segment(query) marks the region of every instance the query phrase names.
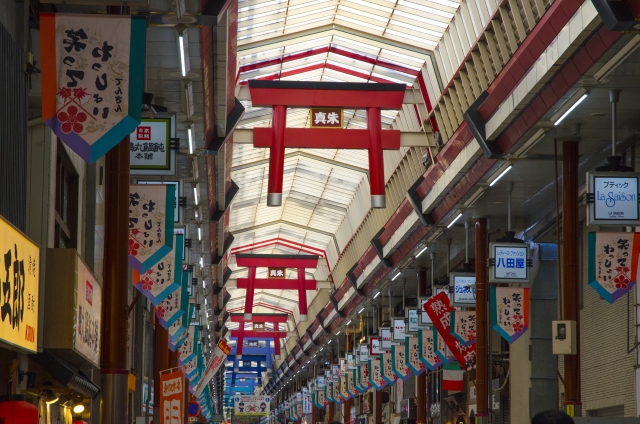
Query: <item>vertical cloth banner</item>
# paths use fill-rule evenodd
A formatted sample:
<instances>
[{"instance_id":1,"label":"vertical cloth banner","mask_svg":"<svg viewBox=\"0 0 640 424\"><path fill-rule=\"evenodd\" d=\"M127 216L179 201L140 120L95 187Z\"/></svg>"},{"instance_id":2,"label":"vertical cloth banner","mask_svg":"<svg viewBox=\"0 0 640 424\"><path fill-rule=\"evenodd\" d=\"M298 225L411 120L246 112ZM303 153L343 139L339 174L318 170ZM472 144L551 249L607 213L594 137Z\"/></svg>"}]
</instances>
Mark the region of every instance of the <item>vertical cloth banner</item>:
<instances>
[{"instance_id":1,"label":"vertical cloth banner","mask_svg":"<svg viewBox=\"0 0 640 424\"><path fill-rule=\"evenodd\" d=\"M451 364L445 364L443 367L443 374L442 389L450 391L463 391L463 372L458 362L454 362Z\"/></svg>"},{"instance_id":2,"label":"vertical cloth banner","mask_svg":"<svg viewBox=\"0 0 640 424\"><path fill-rule=\"evenodd\" d=\"M405 354L407 367L409 368L414 375L420 375L426 371L426 366L420 361L419 352L419 341L417 336L412 336L407 338L405 346Z\"/></svg>"},{"instance_id":3,"label":"vertical cloth banner","mask_svg":"<svg viewBox=\"0 0 640 424\"><path fill-rule=\"evenodd\" d=\"M382 376L389 385L394 385L398 377L396 375L393 371L393 361L391 352L384 352L380 357L381 366L382 370Z\"/></svg>"},{"instance_id":4,"label":"vertical cloth banner","mask_svg":"<svg viewBox=\"0 0 640 424\"><path fill-rule=\"evenodd\" d=\"M491 287L490 292L490 303L491 325L501 336L510 343L514 342L523 334L527 331L529 324L529 288L501 287Z\"/></svg>"},{"instance_id":5,"label":"vertical cloth banner","mask_svg":"<svg viewBox=\"0 0 640 424\"><path fill-rule=\"evenodd\" d=\"M178 361L181 367L183 366L196 356L197 351L196 347L199 336L199 325L189 325L187 329L187 334L184 342L178 349ZM189 317L191 317L194 306L192 303L189 308Z\"/></svg>"},{"instance_id":6,"label":"vertical cloth banner","mask_svg":"<svg viewBox=\"0 0 640 424\"><path fill-rule=\"evenodd\" d=\"M465 346L469 346L476 343L476 310L458 311L451 311L451 327L450 325L451 334L461 343Z\"/></svg>"},{"instance_id":7,"label":"vertical cloth banner","mask_svg":"<svg viewBox=\"0 0 640 424\"><path fill-rule=\"evenodd\" d=\"M199 396L208 384L222 364L231 350L231 349L222 338L218 344L209 363L206 368L195 392L195 396Z\"/></svg>"},{"instance_id":8,"label":"vertical cloth banner","mask_svg":"<svg viewBox=\"0 0 640 424\"><path fill-rule=\"evenodd\" d=\"M67 145L87 163L93 163L129 135L141 122L144 63L146 39L146 21L144 17L76 14L42 13L40 19L40 43L42 78L42 121Z\"/></svg>"},{"instance_id":9,"label":"vertical cloth banner","mask_svg":"<svg viewBox=\"0 0 640 424\"><path fill-rule=\"evenodd\" d=\"M173 248L175 185L130 185L129 215L129 265L140 273L144 273L168 254Z\"/></svg>"},{"instance_id":10,"label":"vertical cloth banner","mask_svg":"<svg viewBox=\"0 0 640 424\"><path fill-rule=\"evenodd\" d=\"M418 334L419 350L419 360L432 372L442 365L442 363L436 354L435 349L435 341L437 333L435 329L420 330Z\"/></svg>"},{"instance_id":11,"label":"vertical cloth banner","mask_svg":"<svg viewBox=\"0 0 640 424\"><path fill-rule=\"evenodd\" d=\"M450 314L452 309L450 306L449 298L446 293L441 292L432 297L424 304L424 308L431 319L439 334L442 338L460 364L463 370L468 370L475 367L476 359L476 354L475 345L466 347L452 336L450 328Z\"/></svg>"},{"instance_id":12,"label":"vertical cloth banner","mask_svg":"<svg viewBox=\"0 0 640 424\"><path fill-rule=\"evenodd\" d=\"M189 275L188 271L184 270L181 273L182 277L181 282L181 287L164 300L165 307L164 316L158 320L162 326L165 320L165 325L169 323L169 315L174 314L179 314L167 327L169 338L169 347L171 351L175 351L181 344L185 336L186 330L190 319L187 315L188 305L188 295Z\"/></svg>"},{"instance_id":13,"label":"vertical cloth banner","mask_svg":"<svg viewBox=\"0 0 640 424\"><path fill-rule=\"evenodd\" d=\"M169 373L160 373L160 380L161 391L160 396L160 420L162 423L177 424L181 424L184 416L183 409L183 393L184 389L183 385L184 379L181 371L176 371Z\"/></svg>"},{"instance_id":14,"label":"vertical cloth banner","mask_svg":"<svg viewBox=\"0 0 640 424\"><path fill-rule=\"evenodd\" d=\"M638 266L638 256L640 252L640 233L610 232L590 232L588 236L589 254L589 264L588 275L589 285L598 292L601 297L611 304L631 290L636 283Z\"/></svg>"},{"instance_id":15,"label":"vertical cloth banner","mask_svg":"<svg viewBox=\"0 0 640 424\"><path fill-rule=\"evenodd\" d=\"M410 369L406 366L405 346L401 344L399 345L392 345L392 369L396 376L404 381L409 378L412 374Z\"/></svg>"},{"instance_id":16,"label":"vertical cloth banner","mask_svg":"<svg viewBox=\"0 0 640 424\"><path fill-rule=\"evenodd\" d=\"M180 288L182 275L182 266L183 234L173 234L173 246L172 250L144 273L140 274L137 270L132 269L132 281L134 285L155 307L177 289ZM159 317L164 316L164 312L159 306L156 311Z\"/></svg>"}]
</instances>

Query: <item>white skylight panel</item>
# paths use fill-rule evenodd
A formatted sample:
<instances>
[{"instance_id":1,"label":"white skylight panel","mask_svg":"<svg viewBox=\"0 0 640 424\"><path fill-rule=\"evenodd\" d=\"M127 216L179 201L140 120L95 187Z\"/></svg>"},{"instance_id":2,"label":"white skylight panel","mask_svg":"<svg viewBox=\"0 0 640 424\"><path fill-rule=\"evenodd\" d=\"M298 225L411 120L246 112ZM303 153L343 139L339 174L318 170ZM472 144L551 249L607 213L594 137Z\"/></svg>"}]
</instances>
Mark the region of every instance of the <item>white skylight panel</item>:
<instances>
[{"instance_id":1,"label":"white skylight panel","mask_svg":"<svg viewBox=\"0 0 640 424\"><path fill-rule=\"evenodd\" d=\"M331 40L332 36L323 37L306 41L299 43L295 43L287 45L285 49L285 57L289 55L298 53L315 48L327 46Z\"/></svg>"},{"instance_id":2,"label":"white skylight panel","mask_svg":"<svg viewBox=\"0 0 640 424\"><path fill-rule=\"evenodd\" d=\"M456 9L459 7L460 3L458 2L454 2L446 0L428 0L427 3L433 2L438 4Z\"/></svg>"},{"instance_id":3,"label":"white skylight panel","mask_svg":"<svg viewBox=\"0 0 640 424\"><path fill-rule=\"evenodd\" d=\"M399 27L405 28L411 32L415 31L432 37L437 42L443 36L443 32L435 31L425 28L415 24L409 24L400 20L394 19L389 21L389 25L395 25Z\"/></svg>"},{"instance_id":4,"label":"white skylight panel","mask_svg":"<svg viewBox=\"0 0 640 424\"><path fill-rule=\"evenodd\" d=\"M335 66L351 70L357 72L361 74L368 74L369 70L373 68L373 65L362 62L357 62L358 66L353 66L353 64L347 64L348 60L340 61L335 60L331 59L327 59L325 63L331 64Z\"/></svg>"},{"instance_id":5,"label":"white skylight panel","mask_svg":"<svg viewBox=\"0 0 640 424\"><path fill-rule=\"evenodd\" d=\"M240 56L240 61L250 61L243 64L249 64L265 60L269 57L276 57L281 56L284 49L284 47L279 47L279 48L264 50L259 52Z\"/></svg>"},{"instance_id":6,"label":"white skylight panel","mask_svg":"<svg viewBox=\"0 0 640 424\"><path fill-rule=\"evenodd\" d=\"M240 35L239 33L238 40L242 40L250 38L268 34L281 31L282 27L278 28L277 28L255 33L249 33L245 32L245 35Z\"/></svg>"},{"instance_id":7,"label":"white skylight panel","mask_svg":"<svg viewBox=\"0 0 640 424\"><path fill-rule=\"evenodd\" d=\"M320 56L313 56L305 58L296 60L296 61L287 62L283 63L282 68L282 72L289 72L317 65L324 64L325 60L323 58L319 60L317 59L322 57Z\"/></svg>"},{"instance_id":8,"label":"white skylight panel","mask_svg":"<svg viewBox=\"0 0 640 424\"><path fill-rule=\"evenodd\" d=\"M455 6L451 12L443 11L435 8L412 2L405 0L398 0L398 5L404 6L408 8L419 10L434 15L444 17L450 21L454 15L455 9L457 9L458 5Z\"/></svg>"},{"instance_id":9,"label":"white skylight panel","mask_svg":"<svg viewBox=\"0 0 640 424\"><path fill-rule=\"evenodd\" d=\"M376 31L381 33L383 32L385 28L381 26L371 24L358 20L354 19L338 14L337 14L335 18L337 20L345 21L346 22L364 27L370 29L372 29Z\"/></svg>"},{"instance_id":10,"label":"white skylight panel","mask_svg":"<svg viewBox=\"0 0 640 424\"><path fill-rule=\"evenodd\" d=\"M238 12L240 13L251 10L258 10L261 8L279 4L286 4L288 0L271 0L273 1L268 1L260 3L251 2L255 3L250 6L243 7L239 7ZM239 2L239 6L242 6L242 3L246 3L244 2Z\"/></svg>"},{"instance_id":11,"label":"white skylight panel","mask_svg":"<svg viewBox=\"0 0 640 424\"><path fill-rule=\"evenodd\" d=\"M343 4L339 4L338 12L343 11L352 13L359 16L383 23L383 24L387 22L390 17L388 13L379 13L381 12L373 13L369 12L358 7L354 8L354 7L347 6Z\"/></svg>"},{"instance_id":12,"label":"white skylight panel","mask_svg":"<svg viewBox=\"0 0 640 424\"><path fill-rule=\"evenodd\" d=\"M385 13L389 15L394 11L393 7L388 7L381 5L375 3L370 1L364 0L347 0L347 4L351 3L355 3L361 5L366 8L371 9L377 10Z\"/></svg>"},{"instance_id":13,"label":"white skylight panel","mask_svg":"<svg viewBox=\"0 0 640 424\"><path fill-rule=\"evenodd\" d=\"M443 29L444 31L448 27L447 23L437 20L424 17L419 14L415 13L410 13L399 10L394 11L394 18L397 18L398 16L406 18L410 21L411 20L420 22L428 25L432 25ZM414 25L417 26L415 22Z\"/></svg>"},{"instance_id":14,"label":"white skylight panel","mask_svg":"<svg viewBox=\"0 0 640 424\"><path fill-rule=\"evenodd\" d=\"M411 35L398 31L390 29L387 29L387 33L395 35L401 38L404 38L408 43L408 41L412 41L426 44L430 45L434 47L439 43L424 38Z\"/></svg>"},{"instance_id":15,"label":"white skylight panel","mask_svg":"<svg viewBox=\"0 0 640 424\"><path fill-rule=\"evenodd\" d=\"M247 14L247 16L241 17L238 18L238 22L242 22L260 20L258 19L276 15L280 13L286 12L287 8L279 8L272 10L261 13L259 13Z\"/></svg>"},{"instance_id":16,"label":"white skylight panel","mask_svg":"<svg viewBox=\"0 0 640 424\"><path fill-rule=\"evenodd\" d=\"M405 84L409 86L413 86L413 82L409 82L402 79L392 77L388 75L384 75L379 73L373 72L370 74L374 77L382 78L390 81L391 82L396 83Z\"/></svg>"},{"instance_id":17,"label":"white skylight panel","mask_svg":"<svg viewBox=\"0 0 640 424\"><path fill-rule=\"evenodd\" d=\"M336 35L332 38L334 43L340 43L340 45L345 46L354 45L353 49L358 50L362 49L369 52L370 54L377 55L380 50L378 47L368 44L354 40L352 39Z\"/></svg>"}]
</instances>

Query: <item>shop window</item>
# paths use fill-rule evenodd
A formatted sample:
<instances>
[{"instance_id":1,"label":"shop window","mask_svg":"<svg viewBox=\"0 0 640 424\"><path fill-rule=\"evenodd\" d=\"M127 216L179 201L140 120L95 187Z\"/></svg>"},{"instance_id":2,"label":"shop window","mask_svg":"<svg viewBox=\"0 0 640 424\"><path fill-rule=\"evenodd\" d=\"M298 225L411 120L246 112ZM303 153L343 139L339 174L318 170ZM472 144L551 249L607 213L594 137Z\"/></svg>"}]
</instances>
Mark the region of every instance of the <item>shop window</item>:
<instances>
[{"instance_id":1,"label":"shop window","mask_svg":"<svg viewBox=\"0 0 640 424\"><path fill-rule=\"evenodd\" d=\"M78 188L79 180L78 175L62 143L58 139L56 163L55 202L55 222L54 247L59 248L77 248L77 242L78 202Z\"/></svg>"}]
</instances>

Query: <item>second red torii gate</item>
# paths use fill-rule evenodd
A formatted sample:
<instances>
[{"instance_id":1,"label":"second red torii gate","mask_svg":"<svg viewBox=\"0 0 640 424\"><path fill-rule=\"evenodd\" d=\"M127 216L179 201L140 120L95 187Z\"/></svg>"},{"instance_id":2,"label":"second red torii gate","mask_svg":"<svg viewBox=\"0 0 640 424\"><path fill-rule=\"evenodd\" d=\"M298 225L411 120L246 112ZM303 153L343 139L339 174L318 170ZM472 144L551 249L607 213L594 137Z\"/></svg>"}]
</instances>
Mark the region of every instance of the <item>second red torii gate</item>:
<instances>
[{"instance_id":1,"label":"second red torii gate","mask_svg":"<svg viewBox=\"0 0 640 424\"><path fill-rule=\"evenodd\" d=\"M279 327L279 323L286 323L288 319L288 314L252 314L251 322L266 323L273 323L274 327L274 331L262 331L248 330L244 329L244 323L246 322L242 314L231 314L231 321L239 323L239 330L231 330L230 335L237 338L236 351L237 358L240 359L242 355L244 337L249 337L269 339L274 339L274 353L277 359L280 355L280 348L279 339L286 337L286 331L280 331Z\"/></svg>"},{"instance_id":2,"label":"second red torii gate","mask_svg":"<svg viewBox=\"0 0 640 424\"><path fill-rule=\"evenodd\" d=\"M269 289L294 290L298 291L300 318L301 321L307 321L307 305L306 290L316 290L316 280L306 280L305 275L305 269L317 268L318 261L321 257L317 255L281 255L259 254L236 254L236 265L248 268L248 278L237 278L237 288L246 288L244 319L246 321L253 321L253 316L252 311L253 307L254 293L255 289ZM293 268L297 269L298 279L275 278L263 279L256 278L256 267L272 267Z\"/></svg>"},{"instance_id":3,"label":"second red torii gate","mask_svg":"<svg viewBox=\"0 0 640 424\"><path fill-rule=\"evenodd\" d=\"M400 149L400 130L382 130L381 109L402 109L406 84L385 84L250 80L248 84L253 107L273 107L272 129L254 128L254 147L268 147L270 151L267 206L278 206L282 205L282 196L285 148L294 148L368 149L371 204L372 208L382 208L386 207L383 155L383 149L396 150ZM354 109L365 109L367 113L367 130L348 129L286 128L287 107L334 107Z\"/></svg>"}]
</instances>

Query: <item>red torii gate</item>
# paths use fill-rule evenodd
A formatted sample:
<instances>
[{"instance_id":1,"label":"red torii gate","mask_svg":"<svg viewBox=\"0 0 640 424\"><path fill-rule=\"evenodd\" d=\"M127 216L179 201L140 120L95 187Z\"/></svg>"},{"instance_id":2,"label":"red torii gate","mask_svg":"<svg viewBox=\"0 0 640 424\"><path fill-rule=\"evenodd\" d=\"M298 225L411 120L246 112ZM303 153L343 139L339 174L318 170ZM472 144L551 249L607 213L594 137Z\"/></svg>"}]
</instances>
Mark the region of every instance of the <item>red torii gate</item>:
<instances>
[{"instance_id":1,"label":"red torii gate","mask_svg":"<svg viewBox=\"0 0 640 424\"><path fill-rule=\"evenodd\" d=\"M272 128L253 128L253 147L270 148L267 206L280 206L282 202L282 194L284 167L284 152L286 148L368 149L371 204L372 208L382 208L386 207L383 155L382 150L398 150L400 146L400 130L381 130L381 109L401 109L406 88L406 84L384 84L323 82L250 80L248 84L253 107L273 107ZM366 109L368 129L286 128L286 115L287 107L334 107L354 109Z\"/></svg>"},{"instance_id":2,"label":"red torii gate","mask_svg":"<svg viewBox=\"0 0 640 424\"><path fill-rule=\"evenodd\" d=\"M286 331L279 331L279 323L286 323L288 319L288 314L253 314L251 321L261 323L273 323L274 327L274 331L262 331L248 330L244 329L244 324L246 321L243 316L243 314L231 314L231 321L240 323L239 329L230 331L231 337L237 337L236 352L236 358L241 359L243 348L243 341L245 337L268 338L273 338L274 342L274 354L279 359L280 349L279 339L286 337Z\"/></svg>"},{"instance_id":3,"label":"red torii gate","mask_svg":"<svg viewBox=\"0 0 640 424\"><path fill-rule=\"evenodd\" d=\"M317 267L318 261L321 257L317 255L282 255L260 254L236 254L236 261L237 265L243 267L248 267L248 278L237 278L237 287L246 289L244 317L244 321L253 321L253 315L252 313L254 294L255 289L298 290L300 317L301 321L307 321L307 305L306 290L316 290L316 281L305 279L305 269ZM264 267L297 268L298 279L272 278L256 278L256 267Z\"/></svg>"}]
</instances>

